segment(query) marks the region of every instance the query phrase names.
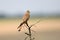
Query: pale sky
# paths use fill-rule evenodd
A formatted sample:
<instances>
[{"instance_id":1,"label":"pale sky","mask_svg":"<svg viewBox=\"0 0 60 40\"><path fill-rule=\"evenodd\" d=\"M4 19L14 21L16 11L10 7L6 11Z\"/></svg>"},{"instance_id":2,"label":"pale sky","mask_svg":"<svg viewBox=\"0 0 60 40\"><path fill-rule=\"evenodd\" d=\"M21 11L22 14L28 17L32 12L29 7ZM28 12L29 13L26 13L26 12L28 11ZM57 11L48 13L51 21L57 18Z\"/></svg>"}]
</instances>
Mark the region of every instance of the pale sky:
<instances>
[{"instance_id":1,"label":"pale sky","mask_svg":"<svg viewBox=\"0 0 60 40\"><path fill-rule=\"evenodd\" d=\"M26 11L28 9L32 12L42 12L46 13L49 12L47 13L54 12L60 12L60 0L0 0L0 11L8 12L9 13L22 12Z\"/></svg>"}]
</instances>

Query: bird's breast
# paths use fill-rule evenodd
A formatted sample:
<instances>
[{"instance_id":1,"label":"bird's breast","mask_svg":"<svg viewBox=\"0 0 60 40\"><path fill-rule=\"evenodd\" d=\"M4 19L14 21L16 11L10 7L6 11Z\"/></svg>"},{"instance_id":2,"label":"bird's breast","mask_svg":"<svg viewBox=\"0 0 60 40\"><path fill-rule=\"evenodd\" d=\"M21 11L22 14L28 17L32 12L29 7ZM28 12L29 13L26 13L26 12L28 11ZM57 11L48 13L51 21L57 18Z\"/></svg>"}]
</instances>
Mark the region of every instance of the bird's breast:
<instances>
[{"instance_id":1,"label":"bird's breast","mask_svg":"<svg viewBox=\"0 0 60 40\"><path fill-rule=\"evenodd\" d=\"M23 17L23 21L25 21L29 19L30 17L29 13L26 13Z\"/></svg>"}]
</instances>

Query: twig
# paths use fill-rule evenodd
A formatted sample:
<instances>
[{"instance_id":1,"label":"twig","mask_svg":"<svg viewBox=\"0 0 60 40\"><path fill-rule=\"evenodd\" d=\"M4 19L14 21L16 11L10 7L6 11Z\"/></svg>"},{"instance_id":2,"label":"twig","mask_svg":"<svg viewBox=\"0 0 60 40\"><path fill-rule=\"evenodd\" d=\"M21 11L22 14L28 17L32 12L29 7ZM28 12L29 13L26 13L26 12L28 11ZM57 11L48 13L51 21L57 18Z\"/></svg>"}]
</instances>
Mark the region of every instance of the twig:
<instances>
[{"instance_id":1,"label":"twig","mask_svg":"<svg viewBox=\"0 0 60 40\"><path fill-rule=\"evenodd\" d=\"M30 40L32 40L31 35L32 35L31 32L32 31L34 30L31 30L31 27L40 22L40 21L39 19L36 23L31 25L32 26L27 25L28 27L29 33L24 33L29 36ZM28 37L24 38L27 39L27 38ZM27 24L28 24L28 23L27 22ZM34 32L35 32L36 31L34 31ZM33 37L33 39L34 39L34 38Z\"/></svg>"},{"instance_id":2,"label":"twig","mask_svg":"<svg viewBox=\"0 0 60 40\"><path fill-rule=\"evenodd\" d=\"M37 32L33 30L30 31L33 31L35 33Z\"/></svg>"},{"instance_id":3,"label":"twig","mask_svg":"<svg viewBox=\"0 0 60 40\"><path fill-rule=\"evenodd\" d=\"M28 36L24 39L25 40L29 37Z\"/></svg>"},{"instance_id":4,"label":"twig","mask_svg":"<svg viewBox=\"0 0 60 40\"><path fill-rule=\"evenodd\" d=\"M38 20L38 21L30 26L31 27L40 22L40 20Z\"/></svg>"},{"instance_id":5,"label":"twig","mask_svg":"<svg viewBox=\"0 0 60 40\"><path fill-rule=\"evenodd\" d=\"M33 23L30 27L28 24L29 23L26 23L27 25L26 29L27 28L29 32L30 33L24 33L28 36L23 40L26 40L29 36L30 40L33 40L36 39L31 37L31 34L32 36L31 31L36 32L34 30L30 30L32 29L30 28L41 21L39 19L34 25Z\"/></svg>"}]
</instances>

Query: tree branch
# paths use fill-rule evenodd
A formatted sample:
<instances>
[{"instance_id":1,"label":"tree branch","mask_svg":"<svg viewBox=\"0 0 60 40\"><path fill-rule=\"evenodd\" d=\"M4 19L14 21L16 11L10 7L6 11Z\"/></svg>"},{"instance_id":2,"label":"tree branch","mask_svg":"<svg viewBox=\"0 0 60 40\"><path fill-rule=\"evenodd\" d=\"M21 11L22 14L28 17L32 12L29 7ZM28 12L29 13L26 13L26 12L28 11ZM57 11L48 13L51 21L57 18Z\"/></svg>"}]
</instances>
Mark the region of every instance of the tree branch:
<instances>
[{"instance_id":1,"label":"tree branch","mask_svg":"<svg viewBox=\"0 0 60 40\"><path fill-rule=\"evenodd\" d=\"M25 40L29 37L28 36L24 39Z\"/></svg>"},{"instance_id":2,"label":"tree branch","mask_svg":"<svg viewBox=\"0 0 60 40\"><path fill-rule=\"evenodd\" d=\"M30 26L31 27L40 22L40 20L38 20L38 21Z\"/></svg>"}]
</instances>

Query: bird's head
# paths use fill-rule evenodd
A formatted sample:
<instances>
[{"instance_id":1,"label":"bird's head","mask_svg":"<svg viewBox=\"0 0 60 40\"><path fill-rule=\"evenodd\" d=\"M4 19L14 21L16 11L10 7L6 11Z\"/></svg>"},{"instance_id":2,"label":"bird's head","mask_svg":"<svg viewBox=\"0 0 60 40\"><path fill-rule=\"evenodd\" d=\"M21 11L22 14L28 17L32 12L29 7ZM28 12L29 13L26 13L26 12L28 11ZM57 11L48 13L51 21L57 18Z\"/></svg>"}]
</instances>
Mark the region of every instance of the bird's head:
<instances>
[{"instance_id":1,"label":"bird's head","mask_svg":"<svg viewBox=\"0 0 60 40\"><path fill-rule=\"evenodd\" d=\"M30 13L29 9L28 11L27 9L27 13Z\"/></svg>"}]
</instances>

